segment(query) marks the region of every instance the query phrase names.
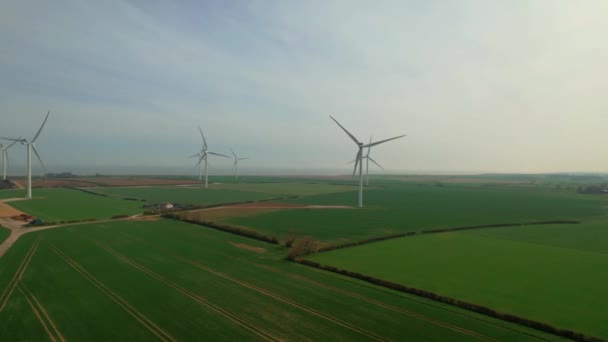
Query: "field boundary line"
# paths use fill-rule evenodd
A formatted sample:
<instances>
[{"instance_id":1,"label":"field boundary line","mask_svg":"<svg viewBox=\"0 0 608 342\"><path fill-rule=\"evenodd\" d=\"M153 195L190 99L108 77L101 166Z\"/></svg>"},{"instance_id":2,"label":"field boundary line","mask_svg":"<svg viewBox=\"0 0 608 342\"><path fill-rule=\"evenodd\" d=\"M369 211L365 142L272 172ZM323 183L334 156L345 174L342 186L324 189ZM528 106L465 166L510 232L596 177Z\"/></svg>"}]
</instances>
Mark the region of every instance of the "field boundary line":
<instances>
[{"instance_id":1,"label":"field boundary line","mask_svg":"<svg viewBox=\"0 0 608 342\"><path fill-rule=\"evenodd\" d=\"M550 342L552 340L527 332L493 322L483 318L488 316L476 313L466 313L470 310L464 310L459 308L453 309L451 305L430 300L426 301L415 298L416 296L403 292L391 289L383 286L372 284L366 284L358 281L362 281L363 280L336 273L303 265L301 266L313 272L337 279L378 291L383 293L395 296L404 300L431 307L435 309L441 310L482 322L507 330L513 331L531 337L544 341ZM505 322L519 326L520 324ZM474 314L480 315L481 317L472 316ZM506 321L496 319L500 322L504 322Z\"/></svg>"},{"instance_id":2,"label":"field boundary line","mask_svg":"<svg viewBox=\"0 0 608 342\"><path fill-rule=\"evenodd\" d=\"M177 342L174 338L136 309L124 299L110 289L104 284L93 276L85 269L75 261L70 258L58 248L52 244L50 248L70 266L96 287L104 294L115 302L151 332L164 341Z\"/></svg>"},{"instance_id":3,"label":"field boundary line","mask_svg":"<svg viewBox=\"0 0 608 342\"><path fill-rule=\"evenodd\" d=\"M274 341L278 342L282 340L274 336L251 323L239 317L235 314L219 306L214 304L200 296L174 283L119 253L110 247L100 242L101 241L91 240L97 245L115 257L143 273L157 280L174 289L193 300L205 306L221 316L250 331L262 338L268 341Z\"/></svg>"},{"instance_id":4,"label":"field boundary line","mask_svg":"<svg viewBox=\"0 0 608 342\"><path fill-rule=\"evenodd\" d=\"M32 300L35 305L42 314L52 329L56 338L60 341L65 342L65 339L47 312L44 307L38 300L32 292L27 288L23 282L19 282L18 289L25 295L27 300L28 298ZM46 330L46 325L45 328Z\"/></svg>"},{"instance_id":5,"label":"field boundary line","mask_svg":"<svg viewBox=\"0 0 608 342\"><path fill-rule=\"evenodd\" d=\"M283 274L291 278L299 280L332 291L354 298L406 315L425 321L434 325L438 326L487 341L500 341L498 340L480 333L445 322L420 314L388 304L378 300L372 299L356 293L341 289L295 274L281 271L281 270L268 266L262 265L239 258L233 258L242 262L277 273Z\"/></svg>"},{"instance_id":6,"label":"field boundary line","mask_svg":"<svg viewBox=\"0 0 608 342\"><path fill-rule=\"evenodd\" d=\"M181 258L180 259L184 262L215 275L231 281L237 284L255 291L290 305L304 311L329 321L378 341L388 341L388 340L364 329L360 328L336 318L320 312L316 310L297 303L284 297L272 292L246 282L237 279L222 273L216 271L211 268L194 261Z\"/></svg>"},{"instance_id":7,"label":"field boundary line","mask_svg":"<svg viewBox=\"0 0 608 342\"><path fill-rule=\"evenodd\" d=\"M19 265L17 270L13 277L5 289L0 297L1 302L0 307L0 312L2 312L15 289L22 277L25 271L37 249L41 240L37 239L32 245Z\"/></svg>"},{"instance_id":8,"label":"field boundary line","mask_svg":"<svg viewBox=\"0 0 608 342\"><path fill-rule=\"evenodd\" d=\"M484 224L476 225L462 226L442 228L432 228L419 230L415 230L387 235L378 236L365 239L337 244L326 245L322 247L316 252L313 254L329 252L334 250L355 247L368 244L401 238L432 234L436 234L472 230L478 230L496 228L505 228L531 226L554 225L565 225L580 224L582 221L574 220L547 220L545 221L538 221L515 223Z\"/></svg>"},{"instance_id":9,"label":"field boundary line","mask_svg":"<svg viewBox=\"0 0 608 342\"><path fill-rule=\"evenodd\" d=\"M22 289L21 286L18 286L18 289L22 294L26 300L32 310L36 316L39 322L43 327L47 334L49 338L52 342L56 342L56 339L42 318L35 306L30 299Z\"/></svg>"},{"instance_id":10,"label":"field boundary line","mask_svg":"<svg viewBox=\"0 0 608 342\"><path fill-rule=\"evenodd\" d=\"M455 298L439 294L434 292L397 283L359 273L322 264L312 261L304 259L298 259L296 262L306 266L338 274L360 280L397 291L425 298L456 307L474 312L494 318L528 327L543 332L570 339L584 341L603 341L603 340L593 336L586 335L580 332L558 328L543 322L533 320L511 314L500 312L485 306L468 302Z\"/></svg>"}]
</instances>

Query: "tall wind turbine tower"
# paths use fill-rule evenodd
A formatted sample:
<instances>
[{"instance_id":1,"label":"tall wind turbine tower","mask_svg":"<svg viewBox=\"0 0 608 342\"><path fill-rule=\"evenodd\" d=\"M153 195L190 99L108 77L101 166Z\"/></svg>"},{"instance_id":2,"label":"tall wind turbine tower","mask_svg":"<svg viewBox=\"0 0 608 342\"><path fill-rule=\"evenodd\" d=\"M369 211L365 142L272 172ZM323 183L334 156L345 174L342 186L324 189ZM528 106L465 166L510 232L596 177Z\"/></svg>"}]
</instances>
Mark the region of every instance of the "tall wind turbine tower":
<instances>
[{"instance_id":1,"label":"tall wind turbine tower","mask_svg":"<svg viewBox=\"0 0 608 342\"><path fill-rule=\"evenodd\" d=\"M44 170L46 171L46 169L35 146L35 142L40 135L47 121L50 114L50 110L49 110L41 126L37 132L33 139L29 140L22 138L15 139L9 138L1 138L6 140L10 140L16 142L20 142L21 144L26 146L27 150L27 198L31 199L32 197L31 174L32 176L31 167L31 152L33 151Z\"/></svg>"},{"instance_id":2,"label":"tall wind turbine tower","mask_svg":"<svg viewBox=\"0 0 608 342\"><path fill-rule=\"evenodd\" d=\"M246 160L249 158L238 158L234 151L231 148L231 151L233 155L234 158L232 159L234 160L233 169L235 172L235 177L237 184L238 182L238 161L242 160Z\"/></svg>"},{"instance_id":3,"label":"tall wind turbine tower","mask_svg":"<svg viewBox=\"0 0 608 342\"><path fill-rule=\"evenodd\" d=\"M383 170L385 169L370 156L371 151L371 147L369 147L368 146L366 155L361 158L366 160L366 170L365 174L366 182L366 186L369 186L369 162L371 161L377 166L381 169ZM355 162L355 160L351 160L348 164L351 164ZM371 145L372 141L372 137L370 137L370 140L369 142Z\"/></svg>"},{"instance_id":4,"label":"tall wind turbine tower","mask_svg":"<svg viewBox=\"0 0 608 342\"><path fill-rule=\"evenodd\" d=\"M4 144L0 144L0 150L2 153L3 177L3 180L6 181L7 177L7 173L8 153L8 149L18 142L14 141L6 147Z\"/></svg>"},{"instance_id":5,"label":"tall wind turbine tower","mask_svg":"<svg viewBox=\"0 0 608 342\"><path fill-rule=\"evenodd\" d=\"M404 137L406 135L402 135L388 139L383 140L369 143L365 144L359 141L334 118L330 114L330 118L358 145L358 151L356 155L354 168L353 173L353 177L357 171L357 166L359 166L359 199L358 204L359 208L363 208L363 148L370 148L389 141Z\"/></svg>"},{"instance_id":6,"label":"tall wind turbine tower","mask_svg":"<svg viewBox=\"0 0 608 342\"><path fill-rule=\"evenodd\" d=\"M225 155L209 151L208 152L208 147L202 130L199 125L199 131L201 135L203 143L201 151L198 153L189 157L190 158L198 157L198 162L196 165L199 169L199 181L202 181L203 165L203 160L204 162L205 188L208 188L208 155L214 155L223 157L231 159L230 157Z\"/></svg>"},{"instance_id":7,"label":"tall wind turbine tower","mask_svg":"<svg viewBox=\"0 0 608 342\"><path fill-rule=\"evenodd\" d=\"M367 150L367 154L364 157L365 160L366 158L366 186L369 186L369 164L370 160L372 162L381 169L384 170L384 168L372 158L371 159L370 153L371 155L371 146L368 146ZM370 137L369 143L368 145L372 143L372 137Z\"/></svg>"}]
</instances>

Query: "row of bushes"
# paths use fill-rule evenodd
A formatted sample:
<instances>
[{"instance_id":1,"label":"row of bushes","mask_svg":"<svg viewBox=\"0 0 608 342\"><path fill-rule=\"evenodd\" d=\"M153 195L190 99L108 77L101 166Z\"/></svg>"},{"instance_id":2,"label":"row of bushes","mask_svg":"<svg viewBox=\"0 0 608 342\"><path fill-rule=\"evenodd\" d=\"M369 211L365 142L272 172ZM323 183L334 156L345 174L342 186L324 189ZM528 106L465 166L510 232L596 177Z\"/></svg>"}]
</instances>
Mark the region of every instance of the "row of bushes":
<instances>
[{"instance_id":1,"label":"row of bushes","mask_svg":"<svg viewBox=\"0 0 608 342\"><path fill-rule=\"evenodd\" d=\"M55 221L40 221L37 223L32 223L37 221L36 220L32 221L33 222L25 226L28 227L35 227L50 226L66 224L80 223L85 222L90 222L98 220L94 218L90 218L86 219L69 220Z\"/></svg>"},{"instance_id":2,"label":"row of bushes","mask_svg":"<svg viewBox=\"0 0 608 342\"><path fill-rule=\"evenodd\" d=\"M322 265L316 262L301 259L296 261L301 264L323 270L343 275L368 282L369 283L402 292L415 295L458 307L464 309L495 318L522 325L548 333L574 340L580 341L601 342L601 339L570 330L556 328L548 324L532 320L509 314L498 312L490 308L441 295L428 291L399 284L355 272L340 269L332 266Z\"/></svg>"},{"instance_id":3,"label":"row of bushes","mask_svg":"<svg viewBox=\"0 0 608 342\"><path fill-rule=\"evenodd\" d=\"M333 250L351 247L370 243L375 242L391 239L408 236L415 235L418 233L414 232L404 232L406 233L401 233L383 236L372 238L351 242L333 245L326 246L318 249L318 252L325 252Z\"/></svg>"},{"instance_id":4,"label":"row of bushes","mask_svg":"<svg viewBox=\"0 0 608 342\"><path fill-rule=\"evenodd\" d=\"M102 193L96 192L81 188L73 187L68 187L68 188L73 190L80 191L90 194L103 197L108 197L108 195Z\"/></svg>"},{"instance_id":5,"label":"row of bushes","mask_svg":"<svg viewBox=\"0 0 608 342\"><path fill-rule=\"evenodd\" d=\"M580 221L570 220L555 220L551 221L541 221L525 223L516 223L494 224L478 225L466 226L447 228L442 228L426 230L422 230L420 233L422 234L439 233L454 231L466 230L487 228L511 227L516 226L537 225L560 224L580 224Z\"/></svg>"},{"instance_id":6,"label":"row of bushes","mask_svg":"<svg viewBox=\"0 0 608 342\"><path fill-rule=\"evenodd\" d=\"M268 236L252 230L235 226L231 226L226 224L217 223L212 221L198 220L192 220L184 218L174 213L169 213L161 215L161 217L200 225L208 227L229 233L242 236L253 239L273 244L278 244L279 242L276 237Z\"/></svg>"}]
</instances>

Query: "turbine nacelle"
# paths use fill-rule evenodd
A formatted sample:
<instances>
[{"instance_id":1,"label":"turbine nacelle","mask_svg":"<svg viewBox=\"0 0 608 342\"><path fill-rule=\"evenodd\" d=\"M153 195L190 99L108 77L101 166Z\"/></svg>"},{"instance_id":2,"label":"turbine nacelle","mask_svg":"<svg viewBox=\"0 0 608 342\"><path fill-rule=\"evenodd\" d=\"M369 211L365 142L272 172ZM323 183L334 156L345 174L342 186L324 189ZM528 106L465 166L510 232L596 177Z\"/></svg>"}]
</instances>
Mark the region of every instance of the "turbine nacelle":
<instances>
[{"instance_id":1,"label":"turbine nacelle","mask_svg":"<svg viewBox=\"0 0 608 342\"><path fill-rule=\"evenodd\" d=\"M357 171L357 167L359 167L360 184L359 193L359 205L360 209L363 205L362 203L363 185L363 159L372 160L372 162L379 166L369 155L371 147L393 140L401 138L406 135L402 135L391 138L378 141L372 142L371 137L369 144L365 144L359 140L337 121L334 117L330 115L330 117L358 146L358 150L355 158L353 162L355 163L353 171L353 177L355 176ZM363 157L363 149L367 147L368 149L367 154Z\"/></svg>"}]
</instances>

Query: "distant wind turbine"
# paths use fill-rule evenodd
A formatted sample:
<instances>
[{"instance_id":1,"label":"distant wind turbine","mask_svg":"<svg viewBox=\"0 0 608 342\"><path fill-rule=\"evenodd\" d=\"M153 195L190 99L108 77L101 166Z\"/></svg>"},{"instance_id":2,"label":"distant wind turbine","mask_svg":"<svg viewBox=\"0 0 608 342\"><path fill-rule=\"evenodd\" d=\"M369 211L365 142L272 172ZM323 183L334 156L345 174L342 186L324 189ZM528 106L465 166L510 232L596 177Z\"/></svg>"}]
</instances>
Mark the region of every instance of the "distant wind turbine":
<instances>
[{"instance_id":1,"label":"distant wind turbine","mask_svg":"<svg viewBox=\"0 0 608 342\"><path fill-rule=\"evenodd\" d=\"M205 188L208 188L208 154L229 158L231 157L225 155L208 151L208 147L202 130L199 125L199 131L201 135L203 142L202 148L200 152L196 154L189 157L190 158L198 157L198 162L196 165L199 169L199 181L202 181L203 166L202 164L203 160L204 162Z\"/></svg>"},{"instance_id":2,"label":"distant wind turbine","mask_svg":"<svg viewBox=\"0 0 608 342\"><path fill-rule=\"evenodd\" d=\"M14 141L6 147L4 144L0 144L0 149L2 152L2 156L3 174L3 180L6 181L7 177L7 173L8 153L8 149L18 142Z\"/></svg>"},{"instance_id":3,"label":"distant wind turbine","mask_svg":"<svg viewBox=\"0 0 608 342\"><path fill-rule=\"evenodd\" d=\"M232 159L234 160L233 169L235 172L235 177L237 184L238 182L238 161L242 160L246 160L250 158L238 158L234 151L231 148L231 151L233 155L234 158Z\"/></svg>"},{"instance_id":4,"label":"distant wind turbine","mask_svg":"<svg viewBox=\"0 0 608 342\"><path fill-rule=\"evenodd\" d=\"M46 172L46 168L43 163L34 143L40 135L47 121L50 114L50 110L49 110L41 126L36 134L31 141L23 138L19 138L17 139L0 137L2 139L19 142L23 145L27 145L27 198L30 199L32 198L32 193L31 178L32 174L31 169L31 151L33 151L45 172Z\"/></svg>"},{"instance_id":5,"label":"distant wind turbine","mask_svg":"<svg viewBox=\"0 0 608 342\"><path fill-rule=\"evenodd\" d=\"M366 175L365 173L366 181L366 186L369 186L369 161L371 161L377 166L381 169L383 170L385 169L370 156L371 151L371 147L368 146L367 150L367 154L362 158L366 160ZM351 160L348 164L351 164L355 162L355 160ZM372 137L370 137L370 141L369 144L373 143L372 142Z\"/></svg>"},{"instance_id":6,"label":"distant wind turbine","mask_svg":"<svg viewBox=\"0 0 608 342\"><path fill-rule=\"evenodd\" d=\"M359 141L334 118L330 114L330 118L358 145L358 151L356 155L354 168L353 172L353 176L355 175L357 170L357 166L359 166L359 199L358 204L359 208L363 208L363 149L367 147L368 148L393 140L404 137L406 135L402 135L388 139L378 141L374 142L370 142L369 144L365 144Z\"/></svg>"}]
</instances>

